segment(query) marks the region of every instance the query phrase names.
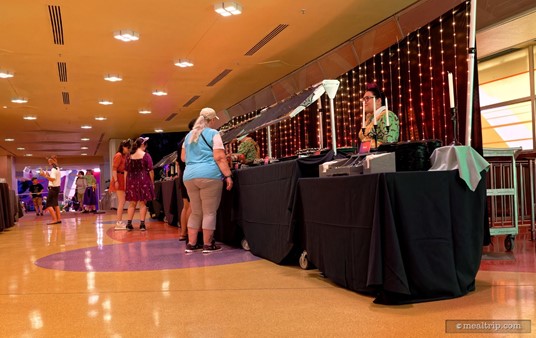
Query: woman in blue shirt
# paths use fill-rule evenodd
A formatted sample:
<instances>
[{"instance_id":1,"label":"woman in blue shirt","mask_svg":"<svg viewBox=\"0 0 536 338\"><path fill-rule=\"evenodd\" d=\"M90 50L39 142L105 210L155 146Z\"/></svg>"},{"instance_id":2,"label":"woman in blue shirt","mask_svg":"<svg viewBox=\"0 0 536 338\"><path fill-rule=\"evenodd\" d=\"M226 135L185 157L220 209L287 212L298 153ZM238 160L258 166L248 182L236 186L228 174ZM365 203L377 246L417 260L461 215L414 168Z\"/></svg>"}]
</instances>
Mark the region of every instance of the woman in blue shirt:
<instances>
[{"instance_id":1,"label":"woman in blue shirt","mask_svg":"<svg viewBox=\"0 0 536 338\"><path fill-rule=\"evenodd\" d=\"M212 128L218 118L215 111L211 108L203 108L192 129L185 138L180 158L186 163L186 167L183 178L190 200L191 213L188 222L188 242L185 249L186 253L203 250L203 254L221 250L221 247L215 244L213 238L216 225L216 217L222 194L222 180L226 181L226 189L230 190L233 184L231 171L228 165L222 140L218 131ZM202 227L204 246L197 244L197 233Z\"/></svg>"}]
</instances>

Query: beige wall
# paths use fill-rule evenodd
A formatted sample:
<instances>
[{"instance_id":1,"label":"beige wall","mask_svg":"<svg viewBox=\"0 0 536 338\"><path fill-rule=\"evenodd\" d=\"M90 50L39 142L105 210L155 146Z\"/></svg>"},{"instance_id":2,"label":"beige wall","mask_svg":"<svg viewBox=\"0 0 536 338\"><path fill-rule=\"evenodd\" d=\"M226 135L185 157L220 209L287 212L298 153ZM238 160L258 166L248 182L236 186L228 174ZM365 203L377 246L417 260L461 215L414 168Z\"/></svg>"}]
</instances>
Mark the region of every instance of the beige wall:
<instances>
[{"instance_id":1,"label":"beige wall","mask_svg":"<svg viewBox=\"0 0 536 338\"><path fill-rule=\"evenodd\" d=\"M8 155L6 156L0 156L0 178L1 178L5 179L6 183L8 183L11 189L16 188L17 187L16 182L16 178L14 160L13 156Z\"/></svg>"}]
</instances>

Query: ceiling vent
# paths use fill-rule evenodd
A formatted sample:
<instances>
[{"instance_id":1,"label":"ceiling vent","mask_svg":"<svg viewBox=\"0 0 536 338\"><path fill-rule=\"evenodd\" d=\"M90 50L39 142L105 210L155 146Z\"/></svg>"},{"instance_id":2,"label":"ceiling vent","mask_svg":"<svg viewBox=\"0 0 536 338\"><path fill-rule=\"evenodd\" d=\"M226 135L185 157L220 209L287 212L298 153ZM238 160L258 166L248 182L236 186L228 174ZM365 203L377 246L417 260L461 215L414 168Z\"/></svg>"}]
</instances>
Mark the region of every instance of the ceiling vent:
<instances>
[{"instance_id":1,"label":"ceiling vent","mask_svg":"<svg viewBox=\"0 0 536 338\"><path fill-rule=\"evenodd\" d=\"M251 56L254 54L263 47L269 42L273 39L285 29L290 25L287 24L279 24L278 26L262 39L254 46L251 49L245 53L245 56Z\"/></svg>"},{"instance_id":2,"label":"ceiling vent","mask_svg":"<svg viewBox=\"0 0 536 338\"><path fill-rule=\"evenodd\" d=\"M51 23L52 32L54 41L54 44L60 45L64 45L64 40L62 23L61 14L61 10L59 6L51 6L49 5L48 7Z\"/></svg>"},{"instance_id":3,"label":"ceiling vent","mask_svg":"<svg viewBox=\"0 0 536 338\"><path fill-rule=\"evenodd\" d=\"M167 122L171 121L173 119L177 116L177 113L172 113L164 120Z\"/></svg>"},{"instance_id":4,"label":"ceiling vent","mask_svg":"<svg viewBox=\"0 0 536 338\"><path fill-rule=\"evenodd\" d=\"M217 76L210 82L206 85L209 87L213 86L218 82L224 78L226 76L233 70L231 69L225 69L224 71Z\"/></svg>"},{"instance_id":5,"label":"ceiling vent","mask_svg":"<svg viewBox=\"0 0 536 338\"><path fill-rule=\"evenodd\" d=\"M94 154L96 157L99 148L101 145L103 141L104 137L104 133L101 133L100 137L97 144Z\"/></svg>"},{"instance_id":6,"label":"ceiling vent","mask_svg":"<svg viewBox=\"0 0 536 338\"><path fill-rule=\"evenodd\" d=\"M187 107L189 106L198 99L201 97L198 95L196 95L194 96L187 101L183 106L183 107Z\"/></svg>"},{"instance_id":7,"label":"ceiling vent","mask_svg":"<svg viewBox=\"0 0 536 338\"><path fill-rule=\"evenodd\" d=\"M64 62L59 62L57 63L58 69L58 73L60 82L67 82L67 72L66 63Z\"/></svg>"},{"instance_id":8,"label":"ceiling vent","mask_svg":"<svg viewBox=\"0 0 536 338\"><path fill-rule=\"evenodd\" d=\"M70 104L70 97L68 92L62 92L63 103L66 104Z\"/></svg>"}]
</instances>

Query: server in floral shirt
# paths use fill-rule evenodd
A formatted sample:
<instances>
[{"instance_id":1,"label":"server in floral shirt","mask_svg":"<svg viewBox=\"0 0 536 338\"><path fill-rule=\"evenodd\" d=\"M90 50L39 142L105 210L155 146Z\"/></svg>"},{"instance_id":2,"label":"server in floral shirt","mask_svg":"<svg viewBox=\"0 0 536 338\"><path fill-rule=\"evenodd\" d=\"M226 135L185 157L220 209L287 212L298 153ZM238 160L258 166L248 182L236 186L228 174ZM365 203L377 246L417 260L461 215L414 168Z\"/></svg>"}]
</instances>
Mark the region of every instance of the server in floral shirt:
<instances>
[{"instance_id":1,"label":"server in floral shirt","mask_svg":"<svg viewBox=\"0 0 536 338\"><path fill-rule=\"evenodd\" d=\"M243 139L242 140L238 148L238 153L243 155L244 157L243 163L248 164L249 164L253 163L255 159L259 159L260 157L260 149L258 145L254 139L248 136Z\"/></svg>"}]
</instances>

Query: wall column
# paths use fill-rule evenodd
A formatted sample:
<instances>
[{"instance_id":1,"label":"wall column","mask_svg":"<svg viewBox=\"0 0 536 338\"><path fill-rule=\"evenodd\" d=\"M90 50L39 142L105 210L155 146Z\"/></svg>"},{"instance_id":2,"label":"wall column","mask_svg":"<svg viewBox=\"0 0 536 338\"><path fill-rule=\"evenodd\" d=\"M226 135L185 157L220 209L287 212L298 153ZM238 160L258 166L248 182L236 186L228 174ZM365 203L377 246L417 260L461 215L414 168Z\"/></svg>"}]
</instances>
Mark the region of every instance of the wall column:
<instances>
[{"instance_id":1,"label":"wall column","mask_svg":"<svg viewBox=\"0 0 536 338\"><path fill-rule=\"evenodd\" d=\"M18 193L18 189L16 177L15 165L14 161L14 157L10 155L6 155L4 156L0 156L0 178L6 179L4 180L8 183L11 189L15 190L16 193Z\"/></svg>"}]
</instances>

